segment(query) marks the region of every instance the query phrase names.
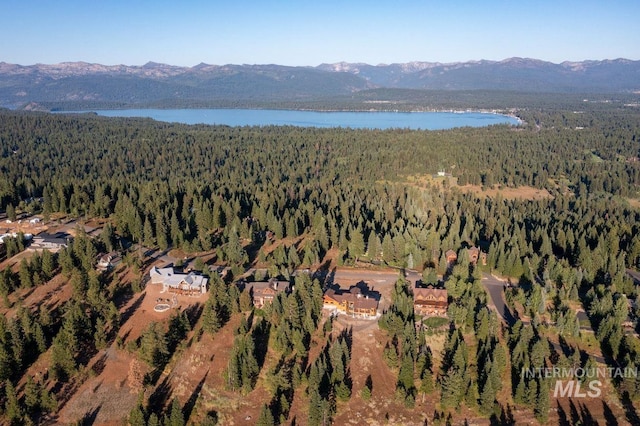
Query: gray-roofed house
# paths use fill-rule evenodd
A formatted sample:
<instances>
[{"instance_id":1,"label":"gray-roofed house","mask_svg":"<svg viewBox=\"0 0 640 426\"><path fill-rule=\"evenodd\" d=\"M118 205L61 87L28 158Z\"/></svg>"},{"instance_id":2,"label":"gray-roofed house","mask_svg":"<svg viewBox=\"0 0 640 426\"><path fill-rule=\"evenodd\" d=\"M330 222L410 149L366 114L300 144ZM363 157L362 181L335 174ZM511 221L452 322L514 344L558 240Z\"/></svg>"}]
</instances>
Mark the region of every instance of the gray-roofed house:
<instances>
[{"instance_id":1,"label":"gray-roofed house","mask_svg":"<svg viewBox=\"0 0 640 426\"><path fill-rule=\"evenodd\" d=\"M67 247L72 238L69 234L62 232L58 232L55 234L50 234L43 232L33 237L32 242L30 247L33 249L37 249L58 250L64 247Z\"/></svg>"}]
</instances>

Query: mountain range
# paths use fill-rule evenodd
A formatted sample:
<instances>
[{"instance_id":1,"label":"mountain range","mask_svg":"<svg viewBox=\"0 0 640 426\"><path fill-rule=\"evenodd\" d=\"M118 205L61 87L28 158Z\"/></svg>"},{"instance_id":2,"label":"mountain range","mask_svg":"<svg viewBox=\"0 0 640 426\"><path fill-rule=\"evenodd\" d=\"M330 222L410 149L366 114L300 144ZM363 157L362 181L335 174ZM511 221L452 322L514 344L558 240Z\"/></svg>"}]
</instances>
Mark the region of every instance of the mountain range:
<instances>
[{"instance_id":1,"label":"mountain range","mask_svg":"<svg viewBox=\"0 0 640 426\"><path fill-rule=\"evenodd\" d=\"M70 106L116 107L133 106L204 104L219 102L303 102L341 97L376 89L399 89L451 91L511 91L537 93L640 93L640 62L624 59L554 63L533 59L511 58L501 61L485 60L444 64L440 63L418 62L384 65L349 63L322 64L316 67L296 67L276 65L215 65L201 64L191 67L182 67L150 62L142 66L104 65L81 62L70 62L53 65L40 64L25 66L0 62L0 106L12 108L27 108L36 105L63 108Z\"/></svg>"}]
</instances>

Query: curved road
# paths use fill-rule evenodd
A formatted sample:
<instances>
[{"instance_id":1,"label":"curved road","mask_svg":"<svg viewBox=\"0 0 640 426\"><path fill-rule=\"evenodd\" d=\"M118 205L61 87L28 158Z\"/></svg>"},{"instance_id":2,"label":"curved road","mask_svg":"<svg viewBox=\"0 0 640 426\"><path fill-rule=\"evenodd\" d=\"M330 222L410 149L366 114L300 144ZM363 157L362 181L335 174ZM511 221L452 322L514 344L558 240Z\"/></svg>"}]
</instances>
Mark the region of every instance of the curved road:
<instances>
[{"instance_id":1,"label":"curved road","mask_svg":"<svg viewBox=\"0 0 640 426\"><path fill-rule=\"evenodd\" d=\"M488 304L490 308L494 309L505 323L511 326L516 322L516 319L508 308L504 295L505 282L488 273L483 273L482 278L482 283L489 295L489 302Z\"/></svg>"}]
</instances>

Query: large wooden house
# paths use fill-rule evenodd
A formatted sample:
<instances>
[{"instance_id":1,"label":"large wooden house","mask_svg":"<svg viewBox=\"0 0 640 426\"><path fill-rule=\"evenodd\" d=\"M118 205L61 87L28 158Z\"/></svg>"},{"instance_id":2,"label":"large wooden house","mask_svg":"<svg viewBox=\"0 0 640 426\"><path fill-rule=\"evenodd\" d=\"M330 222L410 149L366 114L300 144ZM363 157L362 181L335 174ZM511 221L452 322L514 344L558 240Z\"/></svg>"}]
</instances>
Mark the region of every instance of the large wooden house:
<instances>
[{"instance_id":1,"label":"large wooden house","mask_svg":"<svg viewBox=\"0 0 640 426\"><path fill-rule=\"evenodd\" d=\"M254 307L261 308L268 304L272 303L277 294L284 292L288 292L290 288L290 283L287 281L280 281L272 279L267 282L249 282L245 284L245 291L248 291L251 297Z\"/></svg>"},{"instance_id":2,"label":"large wooden house","mask_svg":"<svg viewBox=\"0 0 640 426\"><path fill-rule=\"evenodd\" d=\"M375 318L377 315L378 302L377 298L372 295L367 294L363 294L362 289L357 286L353 286L349 290L335 289L331 288L325 291L323 298L324 308L344 313L353 317L368 318Z\"/></svg>"},{"instance_id":3,"label":"large wooden house","mask_svg":"<svg viewBox=\"0 0 640 426\"><path fill-rule=\"evenodd\" d=\"M414 297L414 310L415 314L426 316L446 316L448 305L448 295L446 289L437 289L430 287L426 288L416 287L413 289Z\"/></svg>"}]
</instances>

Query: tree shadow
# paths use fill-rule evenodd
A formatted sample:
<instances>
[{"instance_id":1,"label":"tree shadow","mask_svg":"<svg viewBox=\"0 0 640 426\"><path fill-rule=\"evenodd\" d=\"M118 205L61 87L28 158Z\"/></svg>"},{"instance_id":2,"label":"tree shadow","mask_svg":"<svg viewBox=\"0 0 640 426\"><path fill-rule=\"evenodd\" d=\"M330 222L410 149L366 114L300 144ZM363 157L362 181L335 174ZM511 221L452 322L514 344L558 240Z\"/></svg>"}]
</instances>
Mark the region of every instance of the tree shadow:
<instances>
[{"instance_id":1,"label":"tree shadow","mask_svg":"<svg viewBox=\"0 0 640 426\"><path fill-rule=\"evenodd\" d=\"M558 401L557 403L557 410L559 419L558 420L558 424L561 426L571 426L572 423L569 420L566 412L562 406Z\"/></svg>"},{"instance_id":2,"label":"tree shadow","mask_svg":"<svg viewBox=\"0 0 640 426\"><path fill-rule=\"evenodd\" d=\"M264 364L266 357L271 329L271 326L269 322L263 320L259 320L261 321L253 328L252 332L252 336L254 340L255 344L255 349L254 353L259 367L261 368Z\"/></svg>"},{"instance_id":3,"label":"tree shadow","mask_svg":"<svg viewBox=\"0 0 640 426\"><path fill-rule=\"evenodd\" d=\"M169 382L169 376L164 378L161 384L157 386L153 393L150 396L148 402L148 412L161 412L166 404L171 393L172 388Z\"/></svg>"},{"instance_id":4,"label":"tree shadow","mask_svg":"<svg viewBox=\"0 0 640 426\"><path fill-rule=\"evenodd\" d=\"M324 288L330 288L334 283L334 281L336 273L336 269L335 267L329 271L326 275L324 283Z\"/></svg>"},{"instance_id":5,"label":"tree shadow","mask_svg":"<svg viewBox=\"0 0 640 426\"><path fill-rule=\"evenodd\" d=\"M505 303L504 302L502 312L501 314L505 321L510 327L514 325L516 323L517 319L512 313L507 304Z\"/></svg>"},{"instance_id":6,"label":"tree shadow","mask_svg":"<svg viewBox=\"0 0 640 426\"><path fill-rule=\"evenodd\" d=\"M78 421L78 424L85 426L93 425L96 422L97 416L101 408L101 404L99 406L88 412L84 414L82 418Z\"/></svg>"},{"instance_id":7,"label":"tree shadow","mask_svg":"<svg viewBox=\"0 0 640 426\"><path fill-rule=\"evenodd\" d=\"M591 413L590 411L585 404L580 404L581 424L586 425L591 425L598 426L598 423Z\"/></svg>"},{"instance_id":8,"label":"tree shadow","mask_svg":"<svg viewBox=\"0 0 640 426\"><path fill-rule=\"evenodd\" d=\"M637 412L629 396L628 392L625 391L622 396L621 400L625 413L627 420L632 424L636 425L640 425L640 417Z\"/></svg>"},{"instance_id":9,"label":"tree shadow","mask_svg":"<svg viewBox=\"0 0 640 426\"><path fill-rule=\"evenodd\" d=\"M123 312L120 323L123 324L125 323L141 305L146 295L146 293L142 293L132 305Z\"/></svg>"},{"instance_id":10,"label":"tree shadow","mask_svg":"<svg viewBox=\"0 0 640 426\"><path fill-rule=\"evenodd\" d=\"M573 400L569 400L571 415L571 424L582 425L593 425L597 426L598 423L591 413L587 406L583 404L576 405Z\"/></svg>"},{"instance_id":11,"label":"tree shadow","mask_svg":"<svg viewBox=\"0 0 640 426\"><path fill-rule=\"evenodd\" d=\"M108 354L106 350L104 352L97 361L93 364L92 369L96 376L100 375L104 369L106 365L106 362L108 358Z\"/></svg>"},{"instance_id":12,"label":"tree shadow","mask_svg":"<svg viewBox=\"0 0 640 426\"><path fill-rule=\"evenodd\" d=\"M499 416L495 413L491 415L490 420L490 424L493 426L512 426L516 425L511 406L507 404L506 408L500 404L500 412Z\"/></svg>"},{"instance_id":13,"label":"tree shadow","mask_svg":"<svg viewBox=\"0 0 640 426\"><path fill-rule=\"evenodd\" d=\"M581 420L580 415L576 406L572 400L569 401L570 406L571 422L573 424L577 424L582 421Z\"/></svg>"},{"instance_id":14,"label":"tree shadow","mask_svg":"<svg viewBox=\"0 0 640 426\"><path fill-rule=\"evenodd\" d=\"M202 389L205 382L210 371L207 372L195 388L194 390L185 404L183 408L183 413L185 422L188 422Z\"/></svg>"},{"instance_id":15,"label":"tree shadow","mask_svg":"<svg viewBox=\"0 0 640 426\"><path fill-rule=\"evenodd\" d=\"M372 377L370 374L366 377L364 386L370 390L372 394L373 390L373 382Z\"/></svg>"},{"instance_id":16,"label":"tree shadow","mask_svg":"<svg viewBox=\"0 0 640 426\"><path fill-rule=\"evenodd\" d=\"M617 426L619 423L617 419L608 404L604 401L602 401L603 407L603 411L605 419L605 424L608 426Z\"/></svg>"}]
</instances>

